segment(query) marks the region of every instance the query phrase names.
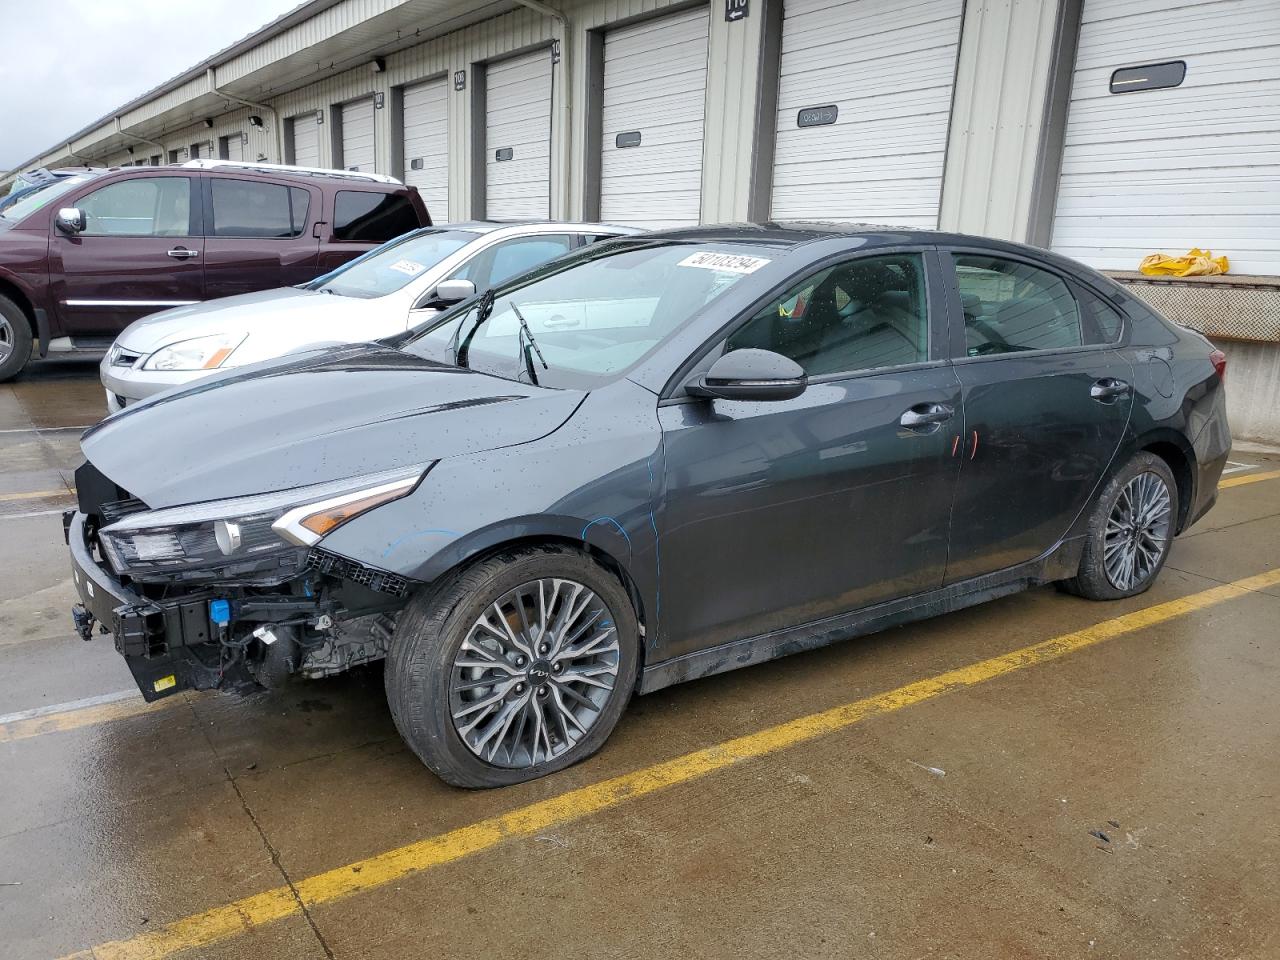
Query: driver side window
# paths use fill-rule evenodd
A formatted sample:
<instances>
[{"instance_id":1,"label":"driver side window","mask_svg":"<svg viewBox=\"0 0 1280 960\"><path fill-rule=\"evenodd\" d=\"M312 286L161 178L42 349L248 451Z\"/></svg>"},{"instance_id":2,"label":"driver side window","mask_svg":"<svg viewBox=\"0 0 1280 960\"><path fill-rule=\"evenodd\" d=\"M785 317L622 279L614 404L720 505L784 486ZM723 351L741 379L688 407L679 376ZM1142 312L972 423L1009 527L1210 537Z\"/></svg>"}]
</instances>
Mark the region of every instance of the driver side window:
<instances>
[{"instance_id":1,"label":"driver side window","mask_svg":"<svg viewBox=\"0 0 1280 960\"><path fill-rule=\"evenodd\" d=\"M832 266L806 278L756 314L726 340L725 351L754 347L780 353L799 363L809 377L875 369L927 361L928 357L928 321L923 262L920 254L898 254L854 259Z\"/></svg>"},{"instance_id":2,"label":"driver side window","mask_svg":"<svg viewBox=\"0 0 1280 960\"><path fill-rule=\"evenodd\" d=\"M119 181L105 186L82 198L77 205L86 214L87 226L82 235L181 237L190 235L190 210L191 180L186 177L140 177Z\"/></svg>"}]
</instances>

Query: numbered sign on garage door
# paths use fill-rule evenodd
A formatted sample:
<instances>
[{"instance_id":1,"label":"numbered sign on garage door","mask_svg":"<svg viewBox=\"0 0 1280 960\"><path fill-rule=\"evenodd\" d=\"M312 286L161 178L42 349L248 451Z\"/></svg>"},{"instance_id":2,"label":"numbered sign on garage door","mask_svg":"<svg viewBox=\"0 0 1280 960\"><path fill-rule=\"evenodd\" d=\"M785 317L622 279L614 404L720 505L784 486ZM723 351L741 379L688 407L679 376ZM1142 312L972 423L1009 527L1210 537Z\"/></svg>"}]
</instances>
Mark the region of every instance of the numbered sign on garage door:
<instances>
[{"instance_id":1,"label":"numbered sign on garage door","mask_svg":"<svg viewBox=\"0 0 1280 960\"><path fill-rule=\"evenodd\" d=\"M772 206L772 215L778 219L850 220L927 227L936 227L964 0L926 0L908 5L886 0L858 0L835 4L828 0L787 0L784 6Z\"/></svg>"},{"instance_id":2,"label":"numbered sign on garage door","mask_svg":"<svg viewBox=\"0 0 1280 960\"><path fill-rule=\"evenodd\" d=\"M342 168L353 171L374 172L375 168L374 124L374 104L371 98L344 104L341 109Z\"/></svg>"},{"instance_id":3,"label":"numbered sign on garage door","mask_svg":"<svg viewBox=\"0 0 1280 960\"><path fill-rule=\"evenodd\" d=\"M606 33L604 44L604 79L602 103L601 220L655 227L697 224L700 214L709 17L706 7L657 19Z\"/></svg>"},{"instance_id":4,"label":"numbered sign on garage door","mask_svg":"<svg viewBox=\"0 0 1280 960\"><path fill-rule=\"evenodd\" d=\"M552 58L550 49L541 49L530 54L489 64L486 70L486 214L490 219L507 220L548 217L550 213L550 185Z\"/></svg>"},{"instance_id":5,"label":"numbered sign on garage door","mask_svg":"<svg viewBox=\"0 0 1280 960\"><path fill-rule=\"evenodd\" d=\"M404 182L417 188L434 222L443 223L449 220L448 191L447 82L442 78L404 88L403 102Z\"/></svg>"},{"instance_id":6,"label":"numbered sign on garage door","mask_svg":"<svg viewBox=\"0 0 1280 960\"><path fill-rule=\"evenodd\" d=\"M319 114L311 113L291 118L291 163L300 166L320 167L320 132L322 128L319 122Z\"/></svg>"}]
</instances>

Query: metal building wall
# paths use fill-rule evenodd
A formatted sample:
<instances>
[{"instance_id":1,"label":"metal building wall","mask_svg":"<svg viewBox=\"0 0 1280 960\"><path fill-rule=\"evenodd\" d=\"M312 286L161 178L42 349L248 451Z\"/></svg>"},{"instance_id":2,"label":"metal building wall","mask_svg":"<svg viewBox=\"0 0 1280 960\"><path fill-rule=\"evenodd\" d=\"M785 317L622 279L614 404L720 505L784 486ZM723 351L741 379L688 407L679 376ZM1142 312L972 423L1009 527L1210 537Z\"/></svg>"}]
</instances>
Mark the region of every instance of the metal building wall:
<instances>
[{"instance_id":1,"label":"metal building wall","mask_svg":"<svg viewBox=\"0 0 1280 960\"><path fill-rule=\"evenodd\" d=\"M1061 0L966 0L944 175L940 228L1027 242L1037 198L1037 159L1045 132L1051 75L1059 56Z\"/></svg>"}]
</instances>

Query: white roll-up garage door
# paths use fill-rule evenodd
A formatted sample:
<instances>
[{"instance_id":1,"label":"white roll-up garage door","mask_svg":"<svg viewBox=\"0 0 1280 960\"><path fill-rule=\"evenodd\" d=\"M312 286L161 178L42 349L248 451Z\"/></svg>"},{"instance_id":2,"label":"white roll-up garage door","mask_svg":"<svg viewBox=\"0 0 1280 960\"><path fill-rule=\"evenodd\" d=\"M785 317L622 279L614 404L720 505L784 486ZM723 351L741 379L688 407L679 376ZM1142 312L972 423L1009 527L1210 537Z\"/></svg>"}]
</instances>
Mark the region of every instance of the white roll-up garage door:
<instances>
[{"instance_id":1,"label":"white roll-up garage door","mask_svg":"<svg viewBox=\"0 0 1280 960\"><path fill-rule=\"evenodd\" d=\"M498 220L545 218L550 215L550 181L552 66L550 50L544 48L529 54L489 64L486 70L486 216Z\"/></svg>"},{"instance_id":2,"label":"white roll-up garage door","mask_svg":"<svg viewBox=\"0 0 1280 960\"><path fill-rule=\"evenodd\" d=\"M318 113L310 113L293 117L291 126L292 132L291 155L293 164L300 166L318 167L320 163L320 135L321 127Z\"/></svg>"},{"instance_id":3,"label":"white roll-up garage door","mask_svg":"<svg viewBox=\"0 0 1280 960\"><path fill-rule=\"evenodd\" d=\"M240 131L220 138L219 145L219 158L234 161L241 161L245 159L244 150L244 138Z\"/></svg>"},{"instance_id":4,"label":"white roll-up garage door","mask_svg":"<svg viewBox=\"0 0 1280 960\"><path fill-rule=\"evenodd\" d=\"M189 155L191 159L208 159L212 157L211 145L208 141L196 143L191 145L189 151Z\"/></svg>"},{"instance_id":5,"label":"white roll-up garage door","mask_svg":"<svg viewBox=\"0 0 1280 960\"><path fill-rule=\"evenodd\" d=\"M374 119L374 107L372 98L343 104L341 110L342 168L353 171L375 172Z\"/></svg>"},{"instance_id":6,"label":"white roll-up garage door","mask_svg":"<svg viewBox=\"0 0 1280 960\"><path fill-rule=\"evenodd\" d=\"M786 0L784 6L772 207L775 219L848 220L928 227L936 227L964 0L927 0L906 4L893 0Z\"/></svg>"},{"instance_id":7,"label":"white roll-up garage door","mask_svg":"<svg viewBox=\"0 0 1280 960\"><path fill-rule=\"evenodd\" d=\"M601 220L656 227L697 224L700 217L709 15L705 7L611 31L605 35L602 109Z\"/></svg>"},{"instance_id":8,"label":"white roll-up garage door","mask_svg":"<svg viewBox=\"0 0 1280 960\"><path fill-rule=\"evenodd\" d=\"M1160 251L1179 255L1196 245L1229 256L1232 273L1280 275L1280 39L1280 0L1221 0L1197 4L1183 15L1133 0L1085 0L1070 102L1052 238L1053 249L1102 269L1136 270L1145 254ZM1185 62L1181 84L1154 89L1153 84L1175 82L1179 67L1123 71L1112 94L1113 73L1118 69Z\"/></svg>"},{"instance_id":9,"label":"white roll-up garage door","mask_svg":"<svg viewBox=\"0 0 1280 960\"><path fill-rule=\"evenodd\" d=\"M435 224L448 222L448 169L447 84L444 78L404 88L403 103L404 182L417 188Z\"/></svg>"}]
</instances>

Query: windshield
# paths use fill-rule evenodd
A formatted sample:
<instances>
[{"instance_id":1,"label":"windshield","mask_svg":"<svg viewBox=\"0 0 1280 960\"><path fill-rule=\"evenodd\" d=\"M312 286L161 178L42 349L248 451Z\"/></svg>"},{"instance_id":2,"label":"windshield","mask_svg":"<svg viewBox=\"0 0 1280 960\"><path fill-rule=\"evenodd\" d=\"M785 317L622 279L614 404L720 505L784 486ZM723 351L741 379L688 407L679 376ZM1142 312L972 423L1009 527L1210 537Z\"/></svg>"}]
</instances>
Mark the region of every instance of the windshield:
<instances>
[{"instance_id":1,"label":"windshield","mask_svg":"<svg viewBox=\"0 0 1280 960\"><path fill-rule=\"evenodd\" d=\"M10 221L17 222L40 209L59 197L91 179L87 174L63 178L53 182L44 187L25 196L4 209L0 216Z\"/></svg>"},{"instance_id":2,"label":"windshield","mask_svg":"<svg viewBox=\"0 0 1280 960\"><path fill-rule=\"evenodd\" d=\"M590 388L618 378L709 303L748 274L769 262L755 246L630 239L603 243L530 273L495 294L487 319L479 316L485 297L446 314L423 329L403 348L430 359L457 362L504 377L555 386Z\"/></svg>"},{"instance_id":3,"label":"windshield","mask_svg":"<svg viewBox=\"0 0 1280 960\"><path fill-rule=\"evenodd\" d=\"M457 230L428 230L414 232L390 241L341 267L305 285L307 289L318 290L343 296L365 299L382 297L401 289L418 276L477 238L480 234Z\"/></svg>"}]
</instances>

